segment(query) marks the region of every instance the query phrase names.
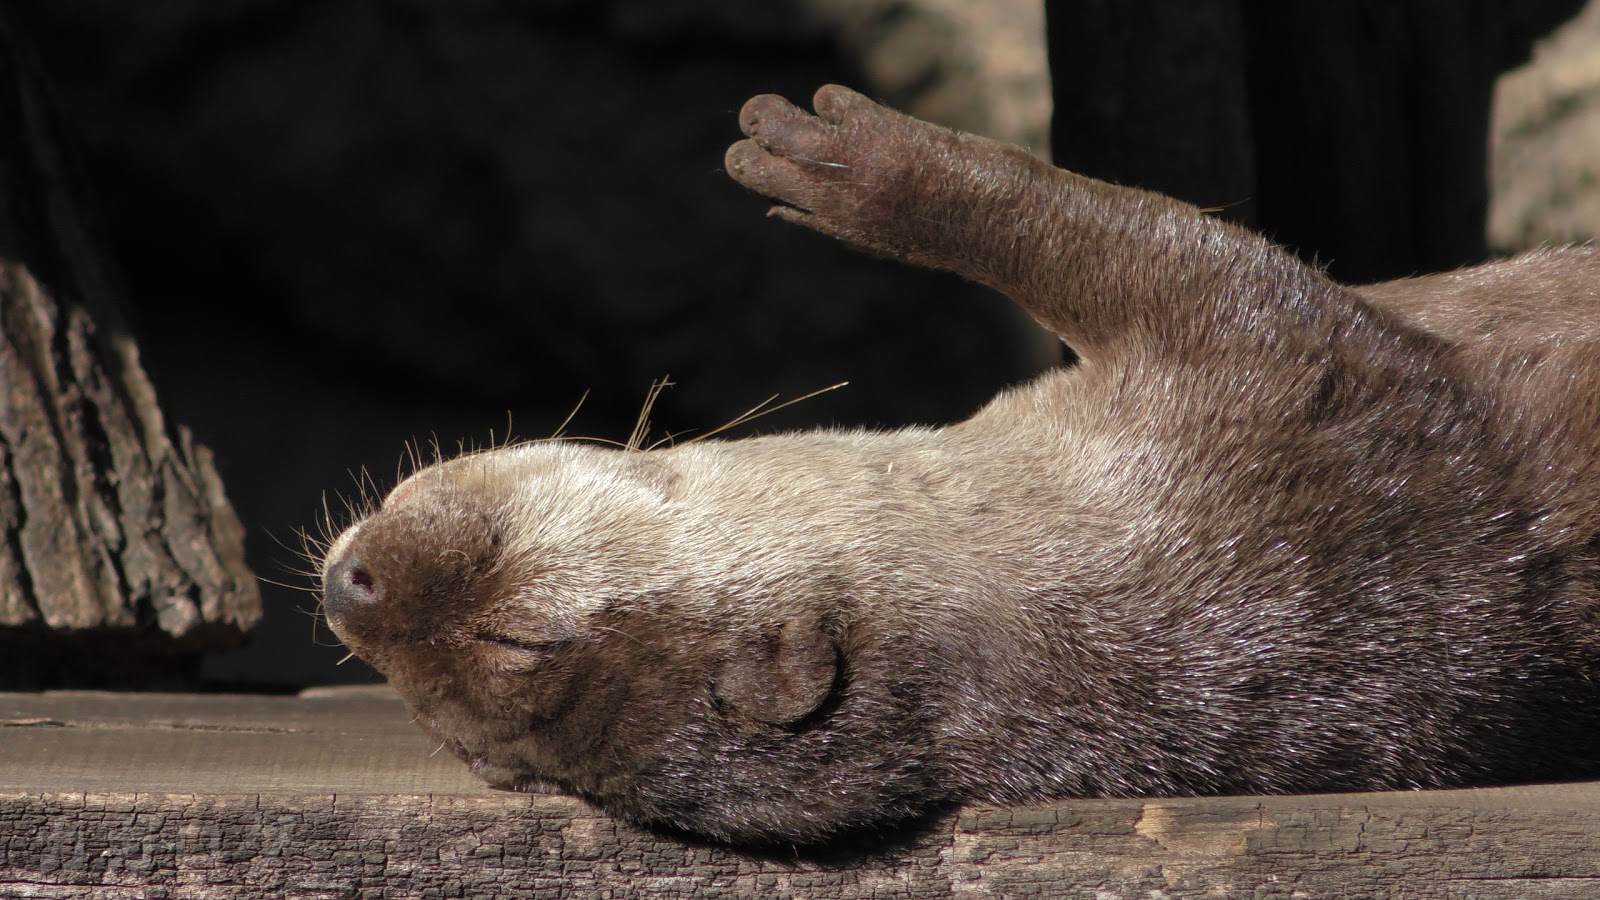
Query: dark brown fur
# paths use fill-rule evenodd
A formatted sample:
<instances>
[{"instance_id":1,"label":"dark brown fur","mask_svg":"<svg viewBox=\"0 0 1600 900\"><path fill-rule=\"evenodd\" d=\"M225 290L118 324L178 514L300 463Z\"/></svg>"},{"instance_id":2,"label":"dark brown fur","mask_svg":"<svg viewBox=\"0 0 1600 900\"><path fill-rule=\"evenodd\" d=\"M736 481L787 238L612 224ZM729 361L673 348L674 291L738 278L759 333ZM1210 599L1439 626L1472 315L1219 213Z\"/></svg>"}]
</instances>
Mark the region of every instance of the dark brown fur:
<instances>
[{"instance_id":1,"label":"dark brown fur","mask_svg":"<svg viewBox=\"0 0 1600 900\"><path fill-rule=\"evenodd\" d=\"M831 86L818 92L814 117L771 95L747 103L726 167L736 180L779 201L773 212L871 252L955 271L1007 293L1077 350L1082 363L1006 393L968 422L946 429L805 433L635 453L552 441L473 454L422 470L334 543L324 568L327 617L345 643L387 675L426 728L495 785L577 791L620 815L735 840L816 841L850 828L891 823L945 802L1079 796L1410 788L1600 774L1600 293L1600 259L1591 249L1554 250L1463 272L1360 288L1341 286L1260 238L1165 197L1107 185L1050 167L1017 148L927 125Z\"/></svg>"}]
</instances>

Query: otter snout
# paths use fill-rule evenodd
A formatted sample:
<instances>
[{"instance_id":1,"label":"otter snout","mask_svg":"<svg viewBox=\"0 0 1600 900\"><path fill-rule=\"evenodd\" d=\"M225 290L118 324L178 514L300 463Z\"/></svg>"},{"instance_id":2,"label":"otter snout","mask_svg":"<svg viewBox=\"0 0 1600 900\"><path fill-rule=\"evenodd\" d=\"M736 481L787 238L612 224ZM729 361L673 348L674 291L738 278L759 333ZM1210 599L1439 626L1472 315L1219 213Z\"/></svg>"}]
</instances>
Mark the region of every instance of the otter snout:
<instances>
[{"instance_id":1,"label":"otter snout","mask_svg":"<svg viewBox=\"0 0 1600 900\"><path fill-rule=\"evenodd\" d=\"M331 560L324 574L322 598L326 614L332 619L342 619L356 609L368 607L383 600L384 593L378 581L355 554L350 554L341 559Z\"/></svg>"}]
</instances>

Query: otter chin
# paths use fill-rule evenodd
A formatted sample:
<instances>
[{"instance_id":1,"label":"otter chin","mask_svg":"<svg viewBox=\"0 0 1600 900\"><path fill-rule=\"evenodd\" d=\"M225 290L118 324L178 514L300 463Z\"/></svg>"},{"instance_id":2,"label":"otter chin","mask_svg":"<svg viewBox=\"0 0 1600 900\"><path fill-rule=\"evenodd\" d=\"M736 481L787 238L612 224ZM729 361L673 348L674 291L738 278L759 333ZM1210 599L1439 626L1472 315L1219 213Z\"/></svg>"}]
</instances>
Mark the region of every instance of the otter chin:
<instances>
[{"instance_id":1,"label":"otter chin","mask_svg":"<svg viewBox=\"0 0 1600 900\"><path fill-rule=\"evenodd\" d=\"M725 165L738 182L775 200L774 214L872 253L953 271L1004 292L1072 347L1081 362L1004 393L960 425L879 432L832 430L629 451L555 439L472 453L420 469L333 542L322 564L324 612L337 637L386 676L426 731L498 788L573 792L624 818L731 841L808 843L907 821L948 803L1082 797L1445 787L1600 775L1600 408L1600 254L1589 248L1552 250L1452 273L1358 287L1341 285L1264 239L1174 200L1057 170L1017 148L917 121L832 85L817 92L814 115L770 94L747 103Z\"/></svg>"}]
</instances>

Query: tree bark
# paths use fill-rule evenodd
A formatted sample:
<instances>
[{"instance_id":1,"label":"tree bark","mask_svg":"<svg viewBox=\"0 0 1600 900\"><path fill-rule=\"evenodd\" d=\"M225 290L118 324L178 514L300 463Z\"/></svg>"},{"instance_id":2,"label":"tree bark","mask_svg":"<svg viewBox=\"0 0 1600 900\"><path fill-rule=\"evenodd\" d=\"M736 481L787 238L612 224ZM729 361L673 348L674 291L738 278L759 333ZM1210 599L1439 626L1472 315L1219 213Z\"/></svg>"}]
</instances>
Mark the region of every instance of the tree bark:
<instances>
[{"instance_id":1,"label":"tree bark","mask_svg":"<svg viewBox=\"0 0 1600 900\"><path fill-rule=\"evenodd\" d=\"M243 559L243 527L228 504L209 454L182 430L170 436L120 310L121 298L110 255L93 227L89 203L38 69L0 5L0 660L0 686L97 683L124 687L194 681L201 652L236 645L261 616L258 588Z\"/></svg>"}]
</instances>

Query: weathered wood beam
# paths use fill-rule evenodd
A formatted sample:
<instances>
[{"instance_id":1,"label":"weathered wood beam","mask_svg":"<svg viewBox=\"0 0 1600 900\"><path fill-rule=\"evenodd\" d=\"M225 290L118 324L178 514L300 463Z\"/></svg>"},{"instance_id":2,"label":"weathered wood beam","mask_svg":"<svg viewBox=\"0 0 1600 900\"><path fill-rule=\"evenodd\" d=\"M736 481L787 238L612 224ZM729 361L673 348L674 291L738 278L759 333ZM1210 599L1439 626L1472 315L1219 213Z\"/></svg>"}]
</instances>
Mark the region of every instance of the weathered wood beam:
<instances>
[{"instance_id":1,"label":"weathered wood beam","mask_svg":"<svg viewBox=\"0 0 1600 900\"><path fill-rule=\"evenodd\" d=\"M973 807L951 812L914 834L817 853L751 852L625 826L576 799L498 793L478 783L453 759L435 754L385 690L346 689L298 698L70 693L0 695L0 897L775 897L1369 897L1584 898L1600 896L1600 783L1454 791L1347 795L1064 802L1009 809Z\"/></svg>"}]
</instances>

